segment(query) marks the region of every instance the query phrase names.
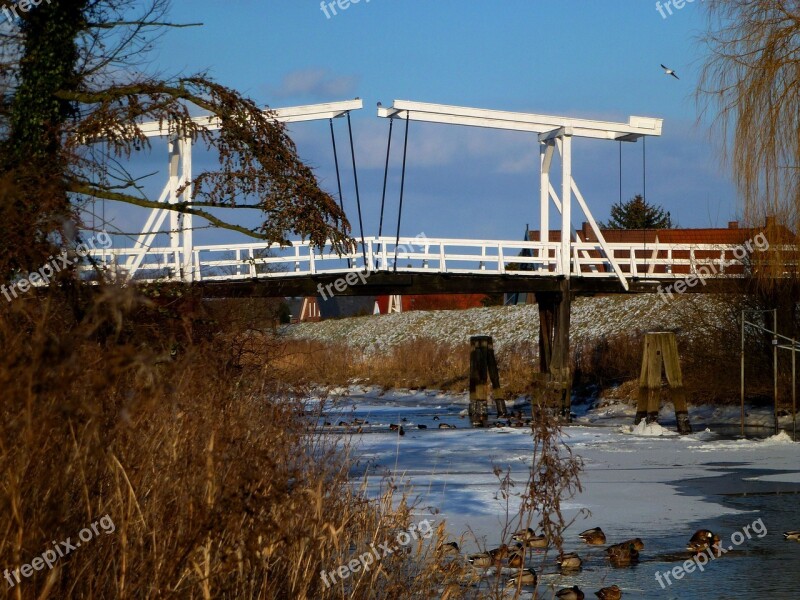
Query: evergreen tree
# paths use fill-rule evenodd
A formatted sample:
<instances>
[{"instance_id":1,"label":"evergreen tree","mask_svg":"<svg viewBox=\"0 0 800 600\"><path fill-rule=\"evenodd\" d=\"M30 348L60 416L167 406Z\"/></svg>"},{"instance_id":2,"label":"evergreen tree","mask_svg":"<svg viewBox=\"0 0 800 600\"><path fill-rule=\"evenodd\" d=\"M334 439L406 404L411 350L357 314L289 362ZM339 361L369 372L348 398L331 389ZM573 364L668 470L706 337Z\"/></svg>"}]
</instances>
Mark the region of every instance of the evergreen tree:
<instances>
[{"instance_id":1,"label":"evergreen tree","mask_svg":"<svg viewBox=\"0 0 800 600\"><path fill-rule=\"evenodd\" d=\"M672 228L671 215L661 207L649 204L641 195L637 195L628 201L615 203L611 208L609 221L602 225L605 229L667 229Z\"/></svg>"}]
</instances>

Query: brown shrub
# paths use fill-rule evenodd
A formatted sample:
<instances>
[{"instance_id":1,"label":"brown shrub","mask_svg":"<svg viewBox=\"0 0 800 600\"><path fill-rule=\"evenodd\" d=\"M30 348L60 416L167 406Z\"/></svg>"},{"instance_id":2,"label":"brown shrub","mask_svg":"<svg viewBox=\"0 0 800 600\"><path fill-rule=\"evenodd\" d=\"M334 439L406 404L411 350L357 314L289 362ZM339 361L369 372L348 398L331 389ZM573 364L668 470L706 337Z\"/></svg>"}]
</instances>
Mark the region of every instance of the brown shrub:
<instances>
[{"instance_id":1,"label":"brown shrub","mask_svg":"<svg viewBox=\"0 0 800 600\"><path fill-rule=\"evenodd\" d=\"M405 590L396 597L411 596L406 583L410 573L432 586L442 579L420 542L412 555L398 554L384 560L379 568L326 589L318 573L334 569L411 522L410 507L389 492L376 504L349 484L347 446L316 431L316 408L296 399L303 394L283 393L268 353L251 343L246 354L231 349L229 334L197 341L196 315L188 314L192 299L147 302L130 291L108 288L86 305L81 321L74 321L59 298L23 301L0 309L0 383L5 391L0 411L0 510L7 516L0 538L0 564L11 571L32 561L59 541L76 540L80 531L108 515L115 531L101 532L56 562L53 569L36 571L7 591L13 598L379 598L387 587Z\"/></svg>"}]
</instances>

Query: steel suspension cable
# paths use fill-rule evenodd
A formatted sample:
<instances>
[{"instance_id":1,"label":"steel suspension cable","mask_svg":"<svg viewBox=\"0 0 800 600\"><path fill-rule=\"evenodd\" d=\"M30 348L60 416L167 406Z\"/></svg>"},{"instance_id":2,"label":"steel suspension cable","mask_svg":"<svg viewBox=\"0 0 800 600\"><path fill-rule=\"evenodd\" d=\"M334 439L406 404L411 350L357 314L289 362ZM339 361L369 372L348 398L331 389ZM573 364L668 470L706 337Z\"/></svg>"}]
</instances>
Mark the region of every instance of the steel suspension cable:
<instances>
[{"instance_id":1,"label":"steel suspension cable","mask_svg":"<svg viewBox=\"0 0 800 600\"><path fill-rule=\"evenodd\" d=\"M333 121L332 117L329 120L335 167L339 199L340 209L344 215L343 198L342 187L336 142ZM348 268L351 268L351 262L349 258L347 260Z\"/></svg>"},{"instance_id":2,"label":"steel suspension cable","mask_svg":"<svg viewBox=\"0 0 800 600\"><path fill-rule=\"evenodd\" d=\"M620 206L622 205L623 189L623 173L622 150L622 141L619 142L619 202Z\"/></svg>"},{"instance_id":3,"label":"steel suspension cable","mask_svg":"<svg viewBox=\"0 0 800 600\"><path fill-rule=\"evenodd\" d=\"M343 198L341 181L339 164L337 150L336 142L333 123L333 118L329 119L331 136L337 181L339 200L341 210L344 212L343 203Z\"/></svg>"},{"instance_id":4,"label":"steel suspension cable","mask_svg":"<svg viewBox=\"0 0 800 600\"><path fill-rule=\"evenodd\" d=\"M390 123L384 175L383 189L381 203L380 217L379 221L378 238L382 237L382 230L384 215L388 176L392 137L394 119L390 117L389 121ZM382 255L384 245L380 244L379 249ZM379 264L379 258L376 258L376 264Z\"/></svg>"},{"instance_id":5,"label":"steel suspension cable","mask_svg":"<svg viewBox=\"0 0 800 600\"><path fill-rule=\"evenodd\" d=\"M397 262L402 212L403 203L407 156L408 139L410 118L410 113L407 113L406 118L406 122L404 143L402 167L400 196L399 203L396 237L394 263L393 268L396 273L397 269Z\"/></svg>"},{"instance_id":6,"label":"steel suspension cable","mask_svg":"<svg viewBox=\"0 0 800 600\"><path fill-rule=\"evenodd\" d=\"M387 186L389 166L394 118L389 118L390 123L388 140L385 167L383 187L379 225L378 236L379 238L382 233L382 229Z\"/></svg>"},{"instance_id":7,"label":"steel suspension cable","mask_svg":"<svg viewBox=\"0 0 800 600\"><path fill-rule=\"evenodd\" d=\"M352 128L351 123L350 112L347 112L347 118L350 146L352 163L358 214L363 260L364 270L368 269L365 241L363 227L362 213L361 209L359 188L356 161L354 147Z\"/></svg>"},{"instance_id":8,"label":"steel suspension cable","mask_svg":"<svg viewBox=\"0 0 800 600\"><path fill-rule=\"evenodd\" d=\"M646 176L647 174L646 169L647 165L646 156L646 135L641 138L643 143L642 164L643 188L643 202L645 206L645 212L647 208ZM646 223L645 221L643 230L644 236L645 264L645 268L646 272L649 271L649 258L647 250L647 232Z\"/></svg>"}]
</instances>

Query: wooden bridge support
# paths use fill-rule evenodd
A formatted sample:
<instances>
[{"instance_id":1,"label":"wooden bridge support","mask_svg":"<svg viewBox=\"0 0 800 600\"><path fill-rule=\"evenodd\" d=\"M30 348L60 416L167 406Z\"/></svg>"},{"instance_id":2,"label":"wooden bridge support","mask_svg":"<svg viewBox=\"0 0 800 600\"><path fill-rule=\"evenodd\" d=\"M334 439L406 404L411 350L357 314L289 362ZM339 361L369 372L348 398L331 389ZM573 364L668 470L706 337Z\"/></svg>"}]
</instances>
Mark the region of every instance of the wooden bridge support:
<instances>
[{"instance_id":1,"label":"wooden bridge support","mask_svg":"<svg viewBox=\"0 0 800 600\"><path fill-rule=\"evenodd\" d=\"M540 373L534 373L534 407L553 410L569 423L571 411L571 391L572 377L569 353L569 340L571 297L570 284L569 280L563 280L560 285L561 290L557 292L536 292L536 299L539 309L540 324L539 341Z\"/></svg>"},{"instance_id":2,"label":"wooden bridge support","mask_svg":"<svg viewBox=\"0 0 800 600\"><path fill-rule=\"evenodd\" d=\"M662 383L662 363L670 388L670 395L675 408L678 433L687 434L692 432L683 383L675 334L671 332L652 332L645 334L643 357L640 378L638 403L635 421L636 425L644 419L649 423L657 422L659 414L660 404L659 400Z\"/></svg>"},{"instance_id":3,"label":"wooden bridge support","mask_svg":"<svg viewBox=\"0 0 800 600\"><path fill-rule=\"evenodd\" d=\"M485 426L488 418L488 403L489 381L498 396L494 399L499 417L506 416L507 412L505 400L499 394L500 386L499 373L493 347L493 339L489 336L474 336L469 339L471 344L470 363L470 395L469 416L473 426Z\"/></svg>"}]
</instances>

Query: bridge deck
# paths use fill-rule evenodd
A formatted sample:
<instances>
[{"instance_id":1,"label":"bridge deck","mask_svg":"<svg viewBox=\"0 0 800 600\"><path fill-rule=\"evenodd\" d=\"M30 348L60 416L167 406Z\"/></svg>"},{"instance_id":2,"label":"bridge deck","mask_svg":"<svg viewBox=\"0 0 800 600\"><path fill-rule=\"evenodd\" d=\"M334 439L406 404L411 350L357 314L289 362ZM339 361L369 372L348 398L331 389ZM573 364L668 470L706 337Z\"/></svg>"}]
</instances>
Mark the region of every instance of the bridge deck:
<instances>
[{"instance_id":1,"label":"bridge deck","mask_svg":"<svg viewBox=\"0 0 800 600\"><path fill-rule=\"evenodd\" d=\"M189 255L180 248L119 248L92 251L93 258L101 267L121 277L139 282L167 281L198 284L211 295L250 293L257 289L269 295L312 295L329 285L350 278L347 287L334 292L342 295L527 292L556 290L561 279L569 277L576 292L589 294L619 292L650 293L658 291L659 286L682 285L686 279L695 284L685 288L688 292L737 291L749 277L749 257L740 247L703 244L606 244L620 268L624 283L599 244L590 242L572 242L570 261L561 260L562 245L558 242L433 239L421 235L410 238L368 238L339 256L329 245L321 251L304 241L283 247L261 243L195 246ZM562 272L564 263L569 264L569 273Z\"/></svg>"},{"instance_id":2,"label":"bridge deck","mask_svg":"<svg viewBox=\"0 0 800 600\"><path fill-rule=\"evenodd\" d=\"M326 295L355 296L449 294L478 294L556 292L561 290L559 283L563 278L530 276L525 277L491 274L474 275L464 274L421 273L374 272L363 282L359 280L353 285L347 285L341 292L332 287L342 276L329 274L290 276L278 279L270 278L230 281L203 281L191 284L202 290L204 297L285 297L316 296L329 285L334 294L325 291ZM653 280L631 280L629 290L625 291L617 280L579 277L570 279L571 291L578 296L590 296L599 294L642 293L658 293L660 287L666 299L669 283ZM746 278L707 279L705 285L699 284L686 289L686 293L741 293L745 291L750 280Z\"/></svg>"}]
</instances>

